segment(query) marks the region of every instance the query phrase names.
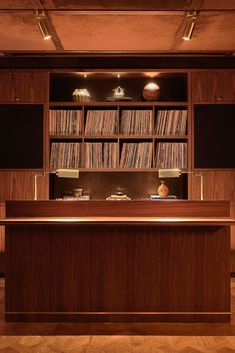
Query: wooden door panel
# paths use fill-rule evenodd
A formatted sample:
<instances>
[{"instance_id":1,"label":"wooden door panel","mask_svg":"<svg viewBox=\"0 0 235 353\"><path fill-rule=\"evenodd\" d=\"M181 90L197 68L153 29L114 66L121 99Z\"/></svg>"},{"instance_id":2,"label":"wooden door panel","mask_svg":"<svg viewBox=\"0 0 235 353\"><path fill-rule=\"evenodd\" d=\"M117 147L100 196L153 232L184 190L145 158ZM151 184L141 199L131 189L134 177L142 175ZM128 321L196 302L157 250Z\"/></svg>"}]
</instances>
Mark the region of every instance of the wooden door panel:
<instances>
[{"instance_id":1,"label":"wooden door panel","mask_svg":"<svg viewBox=\"0 0 235 353\"><path fill-rule=\"evenodd\" d=\"M0 102L42 102L45 100L46 88L46 79L45 73L25 72L11 72L0 72Z\"/></svg>"},{"instance_id":2,"label":"wooden door panel","mask_svg":"<svg viewBox=\"0 0 235 353\"><path fill-rule=\"evenodd\" d=\"M235 72L231 71L226 72L200 72L192 73L192 100L195 102L230 102L235 101Z\"/></svg>"}]
</instances>

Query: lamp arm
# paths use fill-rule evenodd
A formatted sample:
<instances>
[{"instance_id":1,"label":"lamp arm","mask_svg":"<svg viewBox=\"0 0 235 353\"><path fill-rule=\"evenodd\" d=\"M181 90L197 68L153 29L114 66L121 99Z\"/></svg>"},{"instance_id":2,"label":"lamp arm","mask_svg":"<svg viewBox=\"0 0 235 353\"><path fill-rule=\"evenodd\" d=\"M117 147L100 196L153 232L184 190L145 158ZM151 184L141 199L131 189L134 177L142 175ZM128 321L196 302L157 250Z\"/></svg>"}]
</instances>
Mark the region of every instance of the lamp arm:
<instances>
[{"instance_id":1,"label":"lamp arm","mask_svg":"<svg viewBox=\"0 0 235 353\"><path fill-rule=\"evenodd\" d=\"M37 200L38 198L38 190L37 179L40 175L40 177L44 177L47 173L48 174L47 172L43 172L41 173L34 173L33 176L33 188L34 200Z\"/></svg>"},{"instance_id":2,"label":"lamp arm","mask_svg":"<svg viewBox=\"0 0 235 353\"><path fill-rule=\"evenodd\" d=\"M197 173L199 174L193 174L193 176L199 176L200 178L200 199L203 200L204 198L203 192L204 188L204 184L203 175L202 173Z\"/></svg>"}]
</instances>

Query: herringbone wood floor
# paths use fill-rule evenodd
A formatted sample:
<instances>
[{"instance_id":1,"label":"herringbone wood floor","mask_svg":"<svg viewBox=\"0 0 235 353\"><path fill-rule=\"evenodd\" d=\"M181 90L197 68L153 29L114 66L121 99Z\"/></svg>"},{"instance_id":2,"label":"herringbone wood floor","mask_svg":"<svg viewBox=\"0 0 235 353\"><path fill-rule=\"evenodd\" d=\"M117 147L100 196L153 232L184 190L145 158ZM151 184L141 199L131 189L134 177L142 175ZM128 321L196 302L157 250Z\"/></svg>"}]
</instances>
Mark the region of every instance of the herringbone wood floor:
<instances>
[{"instance_id":1,"label":"herringbone wood floor","mask_svg":"<svg viewBox=\"0 0 235 353\"><path fill-rule=\"evenodd\" d=\"M231 282L232 296L232 319L231 323L221 324L190 324L132 323L128 324L120 323L106 323L102 324L82 323L53 323L37 324L39 323L27 324L5 323L3 318L4 302L4 281L0 279L0 303L1 307L0 328L0 353L60 353L64 352L69 353L176 353L180 352L185 353L198 353L202 352L215 353L235 353L235 278Z\"/></svg>"}]
</instances>

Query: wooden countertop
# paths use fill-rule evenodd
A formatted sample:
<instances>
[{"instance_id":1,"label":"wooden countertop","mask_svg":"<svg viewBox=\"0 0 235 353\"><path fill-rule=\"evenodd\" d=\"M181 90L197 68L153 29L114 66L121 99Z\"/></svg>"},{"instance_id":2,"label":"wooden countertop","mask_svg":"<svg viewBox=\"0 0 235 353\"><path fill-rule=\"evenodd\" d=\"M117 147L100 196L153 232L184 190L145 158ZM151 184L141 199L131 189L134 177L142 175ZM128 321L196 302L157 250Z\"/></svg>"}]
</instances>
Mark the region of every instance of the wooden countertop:
<instances>
[{"instance_id":1,"label":"wooden countertop","mask_svg":"<svg viewBox=\"0 0 235 353\"><path fill-rule=\"evenodd\" d=\"M206 217L10 217L6 218L0 218L0 225L29 224L140 224L163 225L161 226L170 225L193 225L216 225L220 226L229 225L235 225L235 219L230 217L222 217L218 218Z\"/></svg>"}]
</instances>

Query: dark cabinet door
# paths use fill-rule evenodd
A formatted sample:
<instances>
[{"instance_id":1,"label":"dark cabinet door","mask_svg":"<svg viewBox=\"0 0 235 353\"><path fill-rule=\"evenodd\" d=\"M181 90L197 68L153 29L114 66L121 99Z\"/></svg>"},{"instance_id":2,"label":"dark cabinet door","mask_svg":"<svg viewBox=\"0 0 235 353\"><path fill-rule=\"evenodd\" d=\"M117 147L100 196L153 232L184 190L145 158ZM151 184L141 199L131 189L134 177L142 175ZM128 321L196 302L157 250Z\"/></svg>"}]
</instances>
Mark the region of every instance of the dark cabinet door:
<instances>
[{"instance_id":1,"label":"dark cabinet door","mask_svg":"<svg viewBox=\"0 0 235 353\"><path fill-rule=\"evenodd\" d=\"M26 72L18 72L8 71L6 72L0 72L0 102L44 102L45 98L46 90L46 73Z\"/></svg>"},{"instance_id":2,"label":"dark cabinet door","mask_svg":"<svg viewBox=\"0 0 235 353\"><path fill-rule=\"evenodd\" d=\"M192 73L192 100L195 102L235 102L235 71L228 71L226 72L198 72Z\"/></svg>"}]
</instances>

